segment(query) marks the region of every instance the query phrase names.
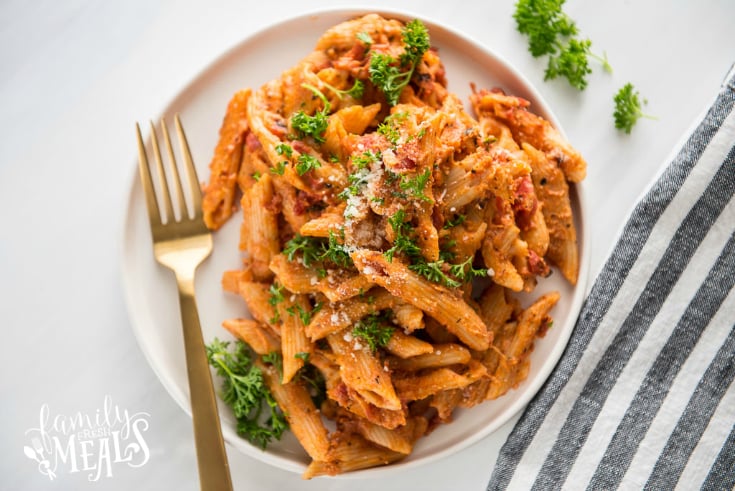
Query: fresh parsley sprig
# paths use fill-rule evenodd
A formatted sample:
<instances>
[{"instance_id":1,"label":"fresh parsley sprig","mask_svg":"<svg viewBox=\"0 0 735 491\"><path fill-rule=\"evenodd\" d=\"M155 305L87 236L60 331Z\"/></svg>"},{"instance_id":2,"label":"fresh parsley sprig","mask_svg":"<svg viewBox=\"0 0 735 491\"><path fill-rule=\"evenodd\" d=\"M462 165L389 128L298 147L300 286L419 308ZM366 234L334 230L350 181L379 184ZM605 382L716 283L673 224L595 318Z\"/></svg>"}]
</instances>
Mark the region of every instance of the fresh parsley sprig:
<instances>
[{"instance_id":1,"label":"fresh parsley sprig","mask_svg":"<svg viewBox=\"0 0 735 491\"><path fill-rule=\"evenodd\" d=\"M368 345L371 351L374 352L380 347L385 347L389 342L394 332L395 328L390 325L390 319L392 316L392 310L386 310L382 312L370 314L362 318L353 326L352 335L363 339Z\"/></svg>"},{"instance_id":2,"label":"fresh parsley sprig","mask_svg":"<svg viewBox=\"0 0 735 491\"><path fill-rule=\"evenodd\" d=\"M310 310L305 309L305 308L298 304L295 304L285 310L292 316L298 316L304 326L308 325L311 322L312 316L321 310L322 304L317 302L314 307Z\"/></svg>"},{"instance_id":3,"label":"fresh parsley sprig","mask_svg":"<svg viewBox=\"0 0 735 491\"><path fill-rule=\"evenodd\" d=\"M328 240L326 245L322 244L322 252L320 256L320 259L328 261L342 268L349 268L353 267L353 262L347 248L343 245L344 237L344 231L342 231L342 242L339 241L335 233L330 230Z\"/></svg>"},{"instance_id":4,"label":"fresh parsley sprig","mask_svg":"<svg viewBox=\"0 0 735 491\"><path fill-rule=\"evenodd\" d=\"M280 313L276 307L278 303L282 302L286 299L283 294L284 286L275 282L269 286L269 296L268 303L274 307L274 316L269 320L273 324L277 323L280 319Z\"/></svg>"},{"instance_id":5,"label":"fresh parsley sprig","mask_svg":"<svg viewBox=\"0 0 735 491\"><path fill-rule=\"evenodd\" d=\"M624 131L629 134L632 128L640 118L656 119L655 117L642 112L642 106L648 102L645 98L641 101L639 92L634 87L631 83L627 83L618 91L614 97L615 109L613 115L615 123L615 127Z\"/></svg>"},{"instance_id":6,"label":"fresh parsley sprig","mask_svg":"<svg viewBox=\"0 0 735 491\"><path fill-rule=\"evenodd\" d=\"M295 169L299 176L302 176L306 173L317 168L321 167L321 163L315 156L308 154L304 153L299 155L295 168Z\"/></svg>"},{"instance_id":7,"label":"fresh parsley sprig","mask_svg":"<svg viewBox=\"0 0 735 491\"><path fill-rule=\"evenodd\" d=\"M323 105L322 109L315 112L314 115L307 115L302 109L291 116L291 126L298 132L301 137L311 136L317 143L322 143L325 141L324 134L328 127L328 118L331 108L329 101L319 89L309 84L302 84L303 87L311 91L317 97L322 100Z\"/></svg>"},{"instance_id":8,"label":"fresh parsley sprig","mask_svg":"<svg viewBox=\"0 0 735 491\"><path fill-rule=\"evenodd\" d=\"M606 56L599 56L591 51L591 40L579 38L579 32L576 24L562 9L565 0L518 0L513 14L518 32L528 37L529 51L534 57L548 56L548 62L545 74L545 81L561 77L566 78L570 85L582 91L587 87L587 77L592 71L589 65L589 59L594 59L600 62L606 71L613 72Z\"/></svg>"},{"instance_id":9,"label":"fresh parsley sprig","mask_svg":"<svg viewBox=\"0 0 735 491\"><path fill-rule=\"evenodd\" d=\"M274 439L280 439L288 424L272 395L265 384L261 370L253 364L252 354L245 343L237 341L232 352L228 348L231 343L215 338L206 348L208 362L223 380L221 397L225 403L231 407L237 420L237 433L264 449ZM265 422L261 422L261 415L266 407L271 415Z\"/></svg>"},{"instance_id":10,"label":"fresh parsley sprig","mask_svg":"<svg viewBox=\"0 0 735 491\"><path fill-rule=\"evenodd\" d=\"M308 267L313 263L317 262L321 253L321 240L317 238L297 234L286 243L282 253L286 254L289 261L294 261L300 252L302 262L304 266Z\"/></svg>"},{"instance_id":11,"label":"fresh parsley sprig","mask_svg":"<svg viewBox=\"0 0 735 491\"><path fill-rule=\"evenodd\" d=\"M387 220L394 232L394 237L393 246L384 252L384 256L391 262L397 253L402 253L410 257L420 257L421 249L410 236L410 232L412 229L411 224L405 220L405 210L399 209L396 213Z\"/></svg>"},{"instance_id":12,"label":"fresh parsley sprig","mask_svg":"<svg viewBox=\"0 0 735 491\"><path fill-rule=\"evenodd\" d=\"M432 202L432 199L425 195L425 189L428 183L431 176L431 169L427 168L425 171L412 177L403 176L398 186L404 191L409 191L412 196L426 202Z\"/></svg>"},{"instance_id":13,"label":"fresh parsley sprig","mask_svg":"<svg viewBox=\"0 0 735 491\"><path fill-rule=\"evenodd\" d=\"M403 89L407 86L411 79L418 63L430 46L430 40L428 31L423 23L419 19L415 19L406 24L402 31L402 38L404 45L404 52L400 55L398 60L385 53L372 53L368 70L371 83L383 92L389 105L395 107Z\"/></svg>"},{"instance_id":14,"label":"fresh parsley sprig","mask_svg":"<svg viewBox=\"0 0 735 491\"><path fill-rule=\"evenodd\" d=\"M440 259L439 260L430 262L423 260L416 261L408 266L410 270L415 272L433 282L441 284L451 288L455 288L461 286L461 282L457 281L446 274L443 269L445 262Z\"/></svg>"},{"instance_id":15,"label":"fresh parsley sprig","mask_svg":"<svg viewBox=\"0 0 735 491\"><path fill-rule=\"evenodd\" d=\"M352 268L354 265L347 249L344 244L339 241L337 236L334 232L330 231L328 239L316 237L304 236L297 234L285 244L283 252L287 257L289 261L294 261L299 253L304 266L309 267L314 263L328 261L342 268Z\"/></svg>"},{"instance_id":16,"label":"fresh parsley sprig","mask_svg":"<svg viewBox=\"0 0 735 491\"><path fill-rule=\"evenodd\" d=\"M488 276L488 270L485 268L475 268L473 265L474 256L469 256L464 262L451 265L449 269L449 273L456 278L464 282L470 281L475 278L485 277Z\"/></svg>"},{"instance_id":17,"label":"fresh parsley sprig","mask_svg":"<svg viewBox=\"0 0 735 491\"><path fill-rule=\"evenodd\" d=\"M363 81L359 79L356 79L353 84L352 88L345 90L339 89L328 83L324 81L321 81L322 84L337 95L338 98L341 99L345 96L349 96L355 99L361 98L364 93L365 86Z\"/></svg>"}]
</instances>

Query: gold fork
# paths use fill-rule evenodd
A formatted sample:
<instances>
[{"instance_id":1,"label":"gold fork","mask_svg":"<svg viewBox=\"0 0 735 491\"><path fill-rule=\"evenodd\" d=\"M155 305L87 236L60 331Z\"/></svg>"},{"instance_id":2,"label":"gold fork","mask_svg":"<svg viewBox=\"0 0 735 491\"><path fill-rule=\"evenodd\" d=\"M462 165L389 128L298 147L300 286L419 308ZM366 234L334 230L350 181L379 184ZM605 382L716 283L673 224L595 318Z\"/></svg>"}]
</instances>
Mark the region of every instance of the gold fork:
<instances>
[{"instance_id":1,"label":"gold fork","mask_svg":"<svg viewBox=\"0 0 735 491\"><path fill-rule=\"evenodd\" d=\"M189 148L178 114L175 118L175 125L188 179L188 193L194 213L191 217L184 198L182 185L165 121L161 121L161 128L168 157L170 177L175 185L177 210L175 214L168 186L154 125L151 123L151 144L155 158L165 215L165 221L160 212L140 127L136 124L138 142L140 175L146 200L153 242L154 255L157 261L174 272L178 286L196 448L201 490L232 490L231 478L220 425L219 416L195 299L194 282L195 271L201 262L209 256L212 250L212 237L202 218L201 191Z\"/></svg>"}]
</instances>

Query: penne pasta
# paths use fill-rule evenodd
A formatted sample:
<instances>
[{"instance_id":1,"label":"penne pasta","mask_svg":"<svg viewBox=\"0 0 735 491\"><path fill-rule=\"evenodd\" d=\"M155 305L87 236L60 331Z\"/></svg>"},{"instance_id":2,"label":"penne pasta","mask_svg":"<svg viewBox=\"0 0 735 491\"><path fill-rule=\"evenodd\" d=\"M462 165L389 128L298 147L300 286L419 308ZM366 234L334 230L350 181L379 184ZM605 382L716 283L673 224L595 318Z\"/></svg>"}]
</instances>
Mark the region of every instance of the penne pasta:
<instances>
[{"instance_id":1,"label":"penne pasta","mask_svg":"<svg viewBox=\"0 0 735 491\"><path fill-rule=\"evenodd\" d=\"M564 277L572 284L576 284L579 266L577 239L569 195L569 188L563 174L553 163L547 155L528 144L524 144L523 149L529 157L533 171L533 182L537 194L542 203L541 211L548 226L549 243L548 248L548 259L559 267Z\"/></svg>"},{"instance_id":2,"label":"penne pasta","mask_svg":"<svg viewBox=\"0 0 735 491\"><path fill-rule=\"evenodd\" d=\"M371 443L358 434L353 433L339 438L334 438L335 444L330 453L331 461L313 461L308 467L303 475L306 480L315 477L325 475L333 475L388 464L404 458L405 454L387 449Z\"/></svg>"},{"instance_id":3,"label":"penne pasta","mask_svg":"<svg viewBox=\"0 0 735 491\"><path fill-rule=\"evenodd\" d=\"M280 247L276 215L269 211L274 195L270 176L266 174L261 177L253 186L244 193L241 202L244 219L241 228L240 248L249 252L250 269L257 280L267 280L271 278L272 274L269 268L271 258L280 252Z\"/></svg>"},{"instance_id":4,"label":"penne pasta","mask_svg":"<svg viewBox=\"0 0 735 491\"><path fill-rule=\"evenodd\" d=\"M210 164L210 176L209 183L205 186L202 203L203 218L208 227L215 230L221 227L233 213L234 209L237 180L246 134L248 130L247 117L247 107L252 91L248 89L243 89L235 94L229 102L219 133L219 139Z\"/></svg>"},{"instance_id":5,"label":"penne pasta","mask_svg":"<svg viewBox=\"0 0 735 491\"><path fill-rule=\"evenodd\" d=\"M310 323L306 327L306 333L313 342L323 338L332 333L338 332L352 325L359 320L370 313L390 308L395 308L396 299L382 288L373 288L363 295L354 296L343 301L334 303L329 303L313 316Z\"/></svg>"},{"instance_id":6,"label":"penne pasta","mask_svg":"<svg viewBox=\"0 0 735 491\"><path fill-rule=\"evenodd\" d=\"M408 371L415 371L427 368L431 368L444 367L454 365L467 365L472 358L469 350L462 346L457 344L440 344L431 346L431 351L419 354L409 357L405 357L390 359L389 365L392 369L396 369Z\"/></svg>"},{"instance_id":7,"label":"penne pasta","mask_svg":"<svg viewBox=\"0 0 735 491\"><path fill-rule=\"evenodd\" d=\"M389 372L385 370L378 359L368 350L361 346L351 337L337 333L327 337L330 347L335 354L337 362L340 367L340 375L345 384L363 396L365 400L379 408L390 410L401 410L402 406L401 402L396 395Z\"/></svg>"},{"instance_id":8,"label":"penne pasta","mask_svg":"<svg viewBox=\"0 0 735 491\"><path fill-rule=\"evenodd\" d=\"M438 368L419 375L414 375L398 378L394 382L397 394L400 394L401 399L413 401L423 399L444 390L464 388L480 378L486 374L486 369L482 364L472 359L468 365L469 369L466 374L460 374L448 368Z\"/></svg>"},{"instance_id":9,"label":"penne pasta","mask_svg":"<svg viewBox=\"0 0 735 491\"><path fill-rule=\"evenodd\" d=\"M305 333L304 324L311 312L312 308L307 298L303 295L294 295L290 298L286 298L277 304L277 308L281 322L281 348L283 364L282 383L290 382L309 357L313 348L312 343Z\"/></svg>"},{"instance_id":10,"label":"penne pasta","mask_svg":"<svg viewBox=\"0 0 735 491\"><path fill-rule=\"evenodd\" d=\"M263 327L259 322L249 319L230 319L223 322L223 327L234 336L247 344L259 355L266 355L269 353L281 350L281 341L271 331Z\"/></svg>"},{"instance_id":11,"label":"penne pasta","mask_svg":"<svg viewBox=\"0 0 735 491\"><path fill-rule=\"evenodd\" d=\"M407 335L399 330L395 330L386 345L384 350L400 358L410 358L428 354L434 352L434 347L429 343L412 336Z\"/></svg>"},{"instance_id":12,"label":"penne pasta","mask_svg":"<svg viewBox=\"0 0 735 491\"><path fill-rule=\"evenodd\" d=\"M317 460L324 460L328 457L329 447L328 434L317 409L314 405L307 389L299 383L293 382L284 384L280 382L277 370L271 365L266 365L262 363L257 363L262 372L264 379L274 398L282 409L288 421L291 430L312 459Z\"/></svg>"},{"instance_id":13,"label":"penne pasta","mask_svg":"<svg viewBox=\"0 0 735 491\"><path fill-rule=\"evenodd\" d=\"M362 274L371 281L383 287L394 295L426 312L437 320L470 347L477 350L484 350L488 348L490 340L486 327L474 310L445 287L430 282L420 277L398 261L389 262L382 254L372 251L357 251L352 254L353 261Z\"/></svg>"},{"instance_id":14,"label":"penne pasta","mask_svg":"<svg viewBox=\"0 0 735 491\"><path fill-rule=\"evenodd\" d=\"M472 89L469 112L460 98L448 91L445 68L420 21L404 22L370 13L329 28L301 60L258 88L239 90L229 102L221 125L203 198L206 224L214 231L222 226L239 204L242 268L224 272L221 289L241 296L249 314L222 322L225 329L251 348L272 398L311 460L303 475L306 479L388 464L411 454L415 443L439 425L452 422L456 408L469 408L507 393L527 378L534 343L551 325L551 311L560 298L558 291L535 296L536 286L556 267L573 286L577 281L579 259L570 188L586 175L586 161L549 122L531 112L528 101L498 90ZM378 73L383 65L406 79L401 85L383 84ZM422 42L409 48L418 36Z\"/></svg>"}]
</instances>

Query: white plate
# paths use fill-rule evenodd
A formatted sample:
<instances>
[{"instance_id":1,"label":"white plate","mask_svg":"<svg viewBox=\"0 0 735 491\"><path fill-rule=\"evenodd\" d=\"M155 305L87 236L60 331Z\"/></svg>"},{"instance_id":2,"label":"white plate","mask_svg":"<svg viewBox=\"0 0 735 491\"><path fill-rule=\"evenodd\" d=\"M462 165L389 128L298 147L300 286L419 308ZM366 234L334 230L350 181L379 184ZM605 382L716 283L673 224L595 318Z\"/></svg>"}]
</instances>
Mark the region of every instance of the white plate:
<instances>
[{"instance_id":1,"label":"white plate","mask_svg":"<svg viewBox=\"0 0 735 491\"><path fill-rule=\"evenodd\" d=\"M203 71L166 107L165 116L180 112L201 180L208 179L207 167L217 140L219 127L228 101L237 90L246 87L257 88L297 62L310 51L321 34L330 26L368 11L343 9L319 12L285 21L268 28L243 41ZM154 261L142 190L136 174L132 183L123 235L123 283L135 335L152 368L178 404L190 415L189 398L177 294L172 274ZM503 397L468 410L458 410L453 423L441 427L417 443L412 456L394 465L347 474L343 477L381 476L435 461L477 442L497 429L525 406L547 378L565 347L582 303L587 275L588 251L581 194L578 186L573 192L573 203L577 217L581 254L580 280L576 289L565 283L559 273L540 283L533 297L550 289L559 289L563 296L553 311L554 327L536 343L528 379L517 389ZM472 81L480 88L502 87L506 92L530 99L534 111L559 126L549 107L527 80L498 55L437 22L422 18L429 29L432 45L436 46L445 65L450 89L466 102ZM240 257L237 247L240 220L236 217L215 234L214 254L198 270L196 290L205 343L215 338L232 339L220 324L226 318L248 316L243 302L236 296L222 292L220 282L222 271L239 268ZM223 433L228 443L248 455L279 468L301 473L310 460L290 433L263 452L236 435L234 419L229 409L220 402ZM404 13L382 11L384 15L406 20L415 17Z\"/></svg>"}]
</instances>

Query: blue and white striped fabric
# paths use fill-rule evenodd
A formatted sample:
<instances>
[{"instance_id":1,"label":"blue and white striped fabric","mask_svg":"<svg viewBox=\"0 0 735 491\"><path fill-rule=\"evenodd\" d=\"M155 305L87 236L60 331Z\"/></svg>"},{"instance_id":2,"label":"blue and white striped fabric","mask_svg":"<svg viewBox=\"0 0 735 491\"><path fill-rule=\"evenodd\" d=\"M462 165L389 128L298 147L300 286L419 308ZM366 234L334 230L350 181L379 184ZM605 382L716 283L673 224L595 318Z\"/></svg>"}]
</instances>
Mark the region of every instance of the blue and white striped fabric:
<instances>
[{"instance_id":1,"label":"blue and white striped fabric","mask_svg":"<svg viewBox=\"0 0 735 491\"><path fill-rule=\"evenodd\" d=\"M637 205L586 300L567 349L548 381L526 410L502 448L487 490L621 489L684 490L698 489L717 490L735 488L735 257L735 66L708 112L668 167Z\"/></svg>"}]
</instances>

